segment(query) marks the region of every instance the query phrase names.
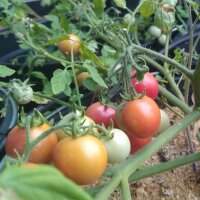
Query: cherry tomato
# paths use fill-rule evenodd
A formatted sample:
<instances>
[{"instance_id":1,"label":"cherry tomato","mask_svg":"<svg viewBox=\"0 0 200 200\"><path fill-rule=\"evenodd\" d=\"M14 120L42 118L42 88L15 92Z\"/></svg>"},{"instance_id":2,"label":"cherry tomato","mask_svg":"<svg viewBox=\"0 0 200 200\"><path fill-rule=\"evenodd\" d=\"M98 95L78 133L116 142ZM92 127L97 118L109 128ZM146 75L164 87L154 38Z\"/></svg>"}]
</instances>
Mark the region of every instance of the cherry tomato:
<instances>
[{"instance_id":1,"label":"cherry tomato","mask_svg":"<svg viewBox=\"0 0 200 200\"><path fill-rule=\"evenodd\" d=\"M145 72L144 79L143 78L142 82L138 83L138 80L135 78L132 79L132 82L133 86L135 89L137 93L142 94L144 92L146 92L146 95L151 98L154 99L158 96L158 92L159 90L158 86L158 82L155 77L154 77L152 73L148 72L146 74ZM132 75L134 75L136 72L136 70L133 70L131 74Z\"/></svg>"},{"instance_id":2,"label":"cherry tomato","mask_svg":"<svg viewBox=\"0 0 200 200\"><path fill-rule=\"evenodd\" d=\"M151 27L150 25L149 32L150 33L152 37L157 38L161 35L161 29L154 25L152 25Z\"/></svg>"},{"instance_id":3,"label":"cherry tomato","mask_svg":"<svg viewBox=\"0 0 200 200\"><path fill-rule=\"evenodd\" d=\"M131 152L129 153L133 154L142 148L147 144L151 142L152 138L151 137L145 138L139 138L134 136L133 134L129 133L128 136L130 140L131 144Z\"/></svg>"},{"instance_id":4,"label":"cherry tomato","mask_svg":"<svg viewBox=\"0 0 200 200\"><path fill-rule=\"evenodd\" d=\"M159 38L158 39L159 44L163 46L167 43L166 42L167 36L165 34L161 34Z\"/></svg>"},{"instance_id":5,"label":"cherry tomato","mask_svg":"<svg viewBox=\"0 0 200 200\"><path fill-rule=\"evenodd\" d=\"M71 50L73 46L73 54L76 55L78 54L79 50L80 43L80 39L75 35L73 34L69 34L69 39L67 40L63 40L58 43L58 47L60 51L64 53L65 55L69 55L71 54Z\"/></svg>"},{"instance_id":6,"label":"cherry tomato","mask_svg":"<svg viewBox=\"0 0 200 200\"><path fill-rule=\"evenodd\" d=\"M72 180L78 184L82 185L86 185L95 183L105 171L107 164L107 152L105 147L103 143L99 139L94 136L90 135L86 135L74 138L70 137L67 137L60 141L56 147L54 153L53 160L55 167L59 169L64 175Z\"/></svg>"},{"instance_id":7,"label":"cherry tomato","mask_svg":"<svg viewBox=\"0 0 200 200\"><path fill-rule=\"evenodd\" d=\"M164 110L160 109L161 116L161 120L159 128L157 131L157 134L159 134L163 132L171 126L169 116L168 115Z\"/></svg>"},{"instance_id":8,"label":"cherry tomato","mask_svg":"<svg viewBox=\"0 0 200 200\"><path fill-rule=\"evenodd\" d=\"M52 160L53 153L54 149L58 142L58 139L56 133L52 133L46 137L37 144L31 151L29 158L29 162L38 163L50 163ZM7 155L14 158L17 158L17 154L21 155L22 156L25 150L26 144L26 129L18 126L15 126L9 133L7 139L6 138L5 150ZM32 142L34 140L38 137L45 131L49 129L50 127L49 125L45 124L39 126L31 128L30 132L30 136Z\"/></svg>"},{"instance_id":9,"label":"cherry tomato","mask_svg":"<svg viewBox=\"0 0 200 200\"><path fill-rule=\"evenodd\" d=\"M100 125L104 125L106 128L110 126L111 120L114 122L115 118L115 114L116 110L112 107L110 106L106 106L100 103L101 102L97 102L92 104L86 109L85 115L89 117L94 120L95 123Z\"/></svg>"},{"instance_id":10,"label":"cherry tomato","mask_svg":"<svg viewBox=\"0 0 200 200\"><path fill-rule=\"evenodd\" d=\"M109 140L104 141L104 144L107 150L108 156L108 162L112 164L115 164L120 163L128 157L130 153L131 147L131 145L128 136L122 130L114 128L114 129L111 130L111 134L114 136Z\"/></svg>"},{"instance_id":11,"label":"cherry tomato","mask_svg":"<svg viewBox=\"0 0 200 200\"><path fill-rule=\"evenodd\" d=\"M154 135L158 129L160 125L161 116L160 115L160 110L155 101L147 96L143 96L142 98L129 101L124 108L122 112L122 122L125 129L125 131L132 133L133 135L137 137L142 138L150 137Z\"/></svg>"},{"instance_id":12,"label":"cherry tomato","mask_svg":"<svg viewBox=\"0 0 200 200\"><path fill-rule=\"evenodd\" d=\"M89 76L90 78L90 74L87 72L82 72L76 76L77 81L79 86L81 86L83 84L84 80L86 80Z\"/></svg>"}]
</instances>

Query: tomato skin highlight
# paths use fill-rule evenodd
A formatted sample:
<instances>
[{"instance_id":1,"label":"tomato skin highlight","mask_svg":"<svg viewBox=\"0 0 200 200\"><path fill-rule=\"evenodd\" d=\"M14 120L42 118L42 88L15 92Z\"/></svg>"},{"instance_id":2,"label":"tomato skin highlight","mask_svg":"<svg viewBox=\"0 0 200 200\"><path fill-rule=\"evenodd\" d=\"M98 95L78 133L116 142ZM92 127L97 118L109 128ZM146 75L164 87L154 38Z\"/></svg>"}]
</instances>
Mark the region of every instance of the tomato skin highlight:
<instances>
[{"instance_id":1,"label":"tomato skin highlight","mask_svg":"<svg viewBox=\"0 0 200 200\"><path fill-rule=\"evenodd\" d=\"M77 38L77 36L73 34L69 34L69 39L67 40L63 40L58 43L58 47L60 51L66 55L70 55L71 54L72 44L73 46L73 53L75 56L78 55L80 43L80 40L78 36Z\"/></svg>"},{"instance_id":2,"label":"tomato skin highlight","mask_svg":"<svg viewBox=\"0 0 200 200\"><path fill-rule=\"evenodd\" d=\"M146 92L146 96L151 97L149 98L155 99L158 95L159 88L158 87L158 82L155 77L154 77L152 73L148 72L146 73L145 73L143 81L139 83L136 82L139 81L135 78L132 79L132 84L135 89L137 93L141 94L145 92ZM136 70L133 70L131 74L132 75L134 75L136 72Z\"/></svg>"},{"instance_id":3,"label":"tomato skin highlight","mask_svg":"<svg viewBox=\"0 0 200 200\"><path fill-rule=\"evenodd\" d=\"M161 117L159 108L155 101L150 98L146 96L143 96L142 98L129 101L122 111L122 115L121 117L123 126L125 130L123 130L131 133L135 136L140 138L144 138L153 136L159 128Z\"/></svg>"},{"instance_id":4,"label":"tomato skin highlight","mask_svg":"<svg viewBox=\"0 0 200 200\"><path fill-rule=\"evenodd\" d=\"M115 120L115 115L116 111L113 107L109 106L106 106L100 103L101 102L97 102L92 104L86 109L85 115L91 118L96 124L103 125L103 123L106 128L110 126L111 120L114 122Z\"/></svg>"},{"instance_id":5,"label":"tomato skin highlight","mask_svg":"<svg viewBox=\"0 0 200 200\"><path fill-rule=\"evenodd\" d=\"M58 142L58 138L55 132L49 135L39 142L31 151L28 162L39 163L50 163L52 160L53 153L54 149ZM26 146L26 129L18 126L15 126L9 133L6 140L5 148L6 154L10 156L10 157L17 158L17 155L15 151L16 150L19 155L22 156L25 150ZM31 128L30 132L30 136L31 140L32 141L38 137L45 131L49 129L51 127L47 124L44 124L37 127L35 127Z\"/></svg>"},{"instance_id":6,"label":"tomato skin highlight","mask_svg":"<svg viewBox=\"0 0 200 200\"><path fill-rule=\"evenodd\" d=\"M129 153L133 154L140 150L141 149L147 144L149 144L152 140L152 138L151 137L145 138L139 138L134 136L133 134L129 133L127 134L130 140L131 144L131 152Z\"/></svg>"},{"instance_id":7,"label":"tomato skin highlight","mask_svg":"<svg viewBox=\"0 0 200 200\"><path fill-rule=\"evenodd\" d=\"M99 139L94 136L90 135L86 135L75 138L69 137L65 138L59 142L54 151L53 161L56 168L57 168L67 177L75 182L80 185L86 185L95 183L100 177L104 172L107 166L107 152L105 147L103 143Z\"/></svg>"}]
</instances>

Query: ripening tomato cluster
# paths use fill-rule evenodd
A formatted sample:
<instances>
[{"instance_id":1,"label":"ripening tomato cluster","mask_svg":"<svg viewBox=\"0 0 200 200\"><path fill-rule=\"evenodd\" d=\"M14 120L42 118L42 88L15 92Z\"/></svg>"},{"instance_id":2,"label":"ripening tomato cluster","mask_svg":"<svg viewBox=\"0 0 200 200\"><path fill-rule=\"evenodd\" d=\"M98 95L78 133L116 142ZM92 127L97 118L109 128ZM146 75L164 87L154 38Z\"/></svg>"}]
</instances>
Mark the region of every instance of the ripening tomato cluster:
<instances>
[{"instance_id":1,"label":"ripening tomato cluster","mask_svg":"<svg viewBox=\"0 0 200 200\"><path fill-rule=\"evenodd\" d=\"M114 126L106 137L95 137L102 134L96 127L92 128L92 133L79 136L72 136L71 132L66 133L62 130L57 130L46 137L33 147L30 153L28 161L24 166L29 167L33 167L37 164L52 164L57 168L66 176L78 184L82 185L93 184L103 175L108 163L113 164L117 164L125 160L132 153L134 153L150 142L153 136L169 127L170 123L168 117L168 122L166 123L167 116L165 112L160 110L154 99L158 96L158 82L150 72L146 73L142 82L138 83L136 78L132 78L132 84L138 93L142 93L146 92L146 94L140 98L127 101L123 100L116 110L113 106L104 105L100 102L96 102L92 104L86 109L85 114L82 118L82 126L99 125L109 129L112 122ZM12 129L8 135L5 146L6 154L11 157L16 158L23 155L25 151L27 142L26 133L26 129L18 126L17 126ZM30 129L30 141L33 141L50 128L51 126L45 123ZM132 74L133 76L136 72L134 70Z\"/></svg>"}]
</instances>

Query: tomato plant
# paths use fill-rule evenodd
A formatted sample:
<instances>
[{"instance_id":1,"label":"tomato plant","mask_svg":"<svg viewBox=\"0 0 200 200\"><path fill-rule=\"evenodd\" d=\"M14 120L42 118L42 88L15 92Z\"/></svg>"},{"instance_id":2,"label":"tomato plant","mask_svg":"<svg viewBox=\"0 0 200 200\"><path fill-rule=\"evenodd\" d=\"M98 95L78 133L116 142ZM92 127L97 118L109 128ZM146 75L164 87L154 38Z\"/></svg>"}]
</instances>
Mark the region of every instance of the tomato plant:
<instances>
[{"instance_id":1,"label":"tomato plant","mask_svg":"<svg viewBox=\"0 0 200 200\"><path fill-rule=\"evenodd\" d=\"M158 87L158 82L156 78L154 77L152 73L148 72L144 74L144 79L140 82L138 82L137 78L133 78L132 81L133 87L135 88L136 92L140 94L145 92L147 96L153 99L155 99L157 97L159 88ZM131 75L135 75L136 71L137 70L133 70L131 74Z\"/></svg>"},{"instance_id":2,"label":"tomato plant","mask_svg":"<svg viewBox=\"0 0 200 200\"><path fill-rule=\"evenodd\" d=\"M125 131L127 131L133 134L133 135L137 137L144 138L153 136L158 129L160 124L160 110L155 101L150 98L146 96L143 96L142 98L129 101L124 108L122 112L122 123L125 129Z\"/></svg>"},{"instance_id":3,"label":"tomato plant","mask_svg":"<svg viewBox=\"0 0 200 200\"><path fill-rule=\"evenodd\" d=\"M53 160L55 167L59 169L64 175L72 180L78 184L82 185L86 185L91 184L96 182L104 172L106 168L107 164L107 160L108 158L106 148L100 140L94 136L90 135L84 135L76 138L71 137L67 137L60 141L56 147L54 151Z\"/></svg>"},{"instance_id":4,"label":"tomato plant","mask_svg":"<svg viewBox=\"0 0 200 200\"><path fill-rule=\"evenodd\" d=\"M29 160L29 162L38 163L50 163L52 160L53 153L54 149L58 142L58 139L56 133L52 133L46 137L39 142L36 146L34 146L30 153ZM18 155L22 156L25 150L26 146L26 129L18 126L16 126L9 132L5 145L5 150L7 155L16 159ZM42 125L35 127L31 128L30 133L30 137L31 141L35 140L38 137L45 131L49 129L51 127L47 124L42 124Z\"/></svg>"},{"instance_id":5,"label":"tomato plant","mask_svg":"<svg viewBox=\"0 0 200 200\"><path fill-rule=\"evenodd\" d=\"M71 54L72 46L73 48L73 54L76 55L77 55L79 51L80 41L79 37L73 34L69 34L69 39L60 41L58 44L58 47L60 51L66 55L70 55Z\"/></svg>"},{"instance_id":6,"label":"tomato plant","mask_svg":"<svg viewBox=\"0 0 200 200\"><path fill-rule=\"evenodd\" d=\"M112 120L114 123L115 118L115 114L116 110L113 107L104 105L100 102L96 102L96 103L91 104L86 110L85 114L92 119L93 119L96 124L103 125L108 128Z\"/></svg>"},{"instance_id":7,"label":"tomato plant","mask_svg":"<svg viewBox=\"0 0 200 200\"><path fill-rule=\"evenodd\" d=\"M104 144L107 150L108 156L108 162L112 164L116 164L121 162L127 158L129 156L131 148L130 142L128 136L122 130L114 128L115 129L112 129L110 133L112 137L110 138L112 139L106 140L105 139Z\"/></svg>"}]
</instances>

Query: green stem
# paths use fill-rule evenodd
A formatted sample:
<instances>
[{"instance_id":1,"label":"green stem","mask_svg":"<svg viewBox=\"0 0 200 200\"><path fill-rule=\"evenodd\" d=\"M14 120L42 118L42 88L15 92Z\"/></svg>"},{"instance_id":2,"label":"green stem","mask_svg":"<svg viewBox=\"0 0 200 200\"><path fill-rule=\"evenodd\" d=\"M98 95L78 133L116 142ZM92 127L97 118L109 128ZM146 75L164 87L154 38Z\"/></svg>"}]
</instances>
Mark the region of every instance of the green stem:
<instances>
[{"instance_id":1,"label":"green stem","mask_svg":"<svg viewBox=\"0 0 200 200\"><path fill-rule=\"evenodd\" d=\"M125 200L131 200L132 199L131 196L129 184L128 178L127 177L123 177L120 184L121 191L122 195L122 199Z\"/></svg>"},{"instance_id":2,"label":"green stem","mask_svg":"<svg viewBox=\"0 0 200 200\"><path fill-rule=\"evenodd\" d=\"M154 153L159 150L162 146L168 142L174 137L181 131L183 130L189 125L193 122L200 118L200 112L197 110L192 112L187 115L178 123L174 125L165 131L160 135L153 141L142 149L134 154L134 155L130 156L127 160L120 164L118 169L108 184L100 190L95 199L98 200L104 200L108 199L109 195L115 190L116 186L118 186L119 182L121 181L120 178L125 176L129 176L138 169L138 167L142 164Z\"/></svg>"},{"instance_id":3,"label":"green stem","mask_svg":"<svg viewBox=\"0 0 200 200\"><path fill-rule=\"evenodd\" d=\"M159 93L160 93L165 97L174 105L180 108L183 112L188 113L189 113L193 110L190 107L179 99L166 89L160 85L159 86Z\"/></svg>"},{"instance_id":4,"label":"green stem","mask_svg":"<svg viewBox=\"0 0 200 200\"><path fill-rule=\"evenodd\" d=\"M72 43L71 54L71 65L74 81L76 94L78 97L78 106L81 108L82 107L81 102L79 90L78 81L77 83L76 73L74 65L74 55L73 51L75 42Z\"/></svg>"},{"instance_id":5,"label":"green stem","mask_svg":"<svg viewBox=\"0 0 200 200\"><path fill-rule=\"evenodd\" d=\"M180 114L180 112L175 109L173 109L175 108L171 106L166 102L162 99L158 97L157 98L158 102L160 102L162 106L163 105L165 107L166 107L173 112L173 113L181 118L185 117L183 116L185 115Z\"/></svg>"},{"instance_id":6,"label":"green stem","mask_svg":"<svg viewBox=\"0 0 200 200\"><path fill-rule=\"evenodd\" d=\"M185 156L181 158L178 158L174 160L159 164L149 167L143 168L145 169L140 169L134 173L129 177L129 182L131 183L144 178L160 173L161 173L165 171L174 169L178 167L192 163L193 163L200 160L200 153L196 153L194 154Z\"/></svg>"},{"instance_id":7,"label":"green stem","mask_svg":"<svg viewBox=\"0 0 200 200\"><path fill-rule=\"evenodd\" d=\"M149 49L133 44L131 45L132 49L135 49L150 56L153 56L160 60L161 60L168 63L172 66L175 67L181 71L184 75L190 79L192 78L192 72L184 66L179 63L173 59L171 59L168 57L166 57L166 56Z\"/></svg>"},{"instance_id":8,"label":"green stem","mask_svg":"<svg viewBox=\"0 0 200 200\"><path fill-rule=\"evenodd\" d=\"M193 76L193 79L191 80L193 88L194 96L195 103L195 107L200 107L200 92L199 88L200 84L200 77L199 79L200 75L200 57L199 59L196 66Z\"/></svg>"},{"instance_id":9,"label":"green stem","mask_svg":"<svg viewBox=\"0 0 200 200\"><path fill-rule=\"evenodd\" d=\"M37 92L32 93L36 96L51 100L56 103L66 107L70 107L71 108L72 107L71 104L65 102L57 98L51 97L47 95Z\"/></svg>"},{"instance_id":10,"label":"green stem","mask_svg":"<svg viewBox=\"0 0 200 200\"><path fill-rule=\"evenodd\" d=\"M101 188L103 189L99 191L95 197L94 200L107 200L109 196L119 185L122 178L121 174L119 173L117 174L115 174L115 175L109 183L104 186L106 187Z\"/></svg>"},{"instance_id":11,"label":"green stem","mask_svg":"<svg viewBox=\"0 0 200 200\"><path fill-rule=\"evenodd\" d=\"M166 171L175 169L175 168L193 163L200 160L200 153L195 153L195 154L183 156L183 157L163 163L157 164L153 166L142 168L136 171L132 174L130 176L128 180L129 180L129 183L132 183L138 180L149 177L153 175L161 173ZM107 183L106 183L93 188L86 189L86 190L89 194L93 196L105 186L106 188Z\"/></svg>"}]
</instances>

